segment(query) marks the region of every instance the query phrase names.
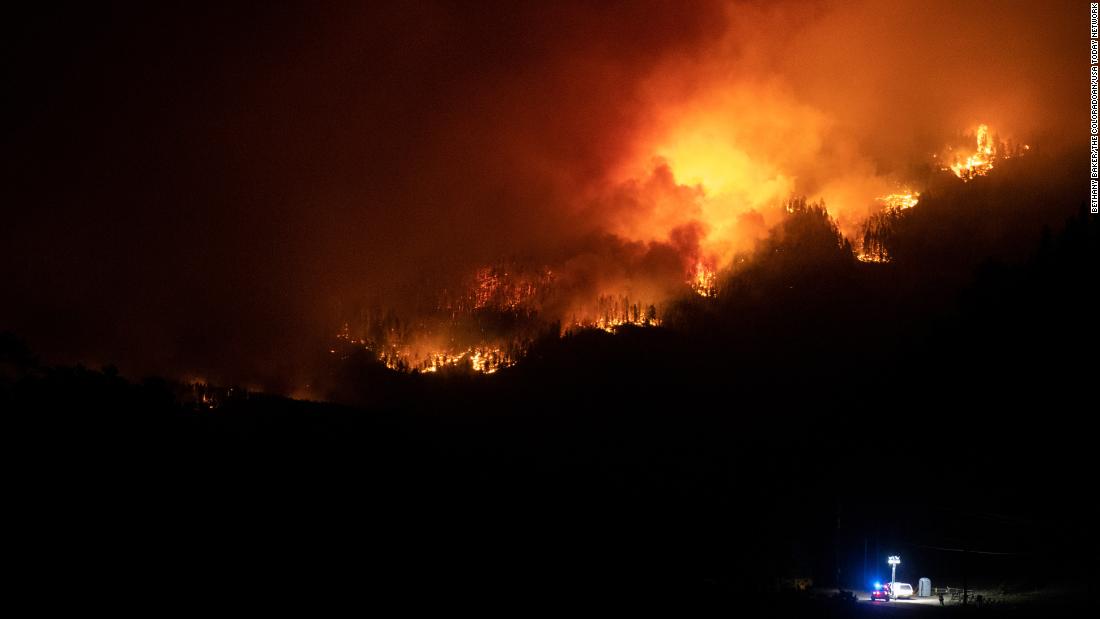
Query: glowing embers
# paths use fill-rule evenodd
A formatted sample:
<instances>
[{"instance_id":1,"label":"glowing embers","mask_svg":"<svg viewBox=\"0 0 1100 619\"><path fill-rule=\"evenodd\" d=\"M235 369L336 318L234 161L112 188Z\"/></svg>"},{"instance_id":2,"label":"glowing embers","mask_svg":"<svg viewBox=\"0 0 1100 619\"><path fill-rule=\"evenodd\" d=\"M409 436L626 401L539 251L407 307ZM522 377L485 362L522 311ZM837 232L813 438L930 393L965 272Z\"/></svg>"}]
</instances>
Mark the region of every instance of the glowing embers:
<instances>
[{"instance_id":1,"label":"glowing embers","mask_svg":"<svg viewBox=\"0 0 1100 619\"><path fill-rule=\"evenodd\" d=\"M967 155L956 154L954 160L951 164L947 165L945 169L949 169L957 176L965 181L969 180L976 176L986 175L992 169L995 156L995 150L989 134L988 126L983 124L978 127L976 134L977 147L974 153Z\"/></svg>"},{"instance_id":2,"label":"glowing embers","mask_svg":"<svg viewBox=\"0 0 1100 619\"><path fill-rule=\"evenodd\" d=\"M575 315L562 330L562 335L567 332L588 329L598 329L612 333L625 326L646 327L660 326L662 322L658 315L658 311L655 304L645 305L637 302L633 302L626 295L601 295L598 299L595 307L587 307L579 316Z\"/></svg>"},{"instance_id":3,"label":"glowing embers","mask_svg":"<svg viewBox=\"0 0 1100 619\"><path fill-rule=\"evenodd\" d=\"M864 232L860 242L860 248L855 255L859 261L867 263L888 263L892 260L886 247L887 241L886 237L902 211L913 208L919 203L920 193L906 187L900 188L898 192L877 198L876 201L884 206L883 210L869 218L864 227Z\"/></svg>"},{"instance_id":4,"label":"glowing embers","mask_svg":"<svg viewBox=\"0 0 1100 619\"><path fill-rule=\"evenodd\" d=\"M980 124L975 131L975 146L973 150L966 148L955 150L951 148L942 160L941 169L945 171L950 171L965 182L979 176L987 175L994 167L996 161L1024 155L1031 147L1025 144L1021 146L997 141L986 124Z\"/></svg>"},{"instance_id":5,"label":"glowing embers","mask_svg":"<svg viewBox=\"0 0 1100 619\"><path fill-rule=\"evenodd\" d=\"M575 327L580 328L593 328L602 330L610 333L614 333L620 328L626 326L635 326L640 327L659 326L662 322L655 316L635 319L619 317L608 318L604 317L599 318L592 322L581 322L576 324Z\"/></svg>"},{"instance_id":6,"label":"glowing embers","mask_svg":"<svg viewBox=\"0 0 1100 619\"><path fill-rule=\"evenodd\" d=\"M356 350L366 351L389 369L400 372L433 373L452 368L456 370L465 367L474 372L492 374L514 364L519 353L513 352L519 349L514 341L510 348L485 343L466 347L441 345L438 338L433 340L415 337L398 337L391 333L393 340L386 344L383 340L373 340L353 335L350 327L346 323L336 335L336 345L328 351L346 361Z\"/></svg>"},{"instance_id":7,"label":"glowing embers","mask_svg":"<svg viewBox=\"0 0 1100 619\"><path fill-rule=\"evenodd\" d=\"M919 203L920 193L903 187L899 192L876 198L876 201L880 203L887 209L903 210L911 208L915 206Z\"/></svg>"},{"instance_id":8,"label":"glowing embers","mask_svg":"<svg viewBox=\"0 0 1100 619\"><path fill-rule=\"evenodd\" d=\"M400 372L433 373L451 370L459 371L463 368L470 371L485 374L492 374L515 363L515 358L503 349L495 346L472 346L463 350L449 351L433 350L424 352L410 348L401 348L394 346L379 350L364 344L363 348L371 352L389 369Z\"/></svg>"},{"instance_id":9,"label":"glowing embers","mask_svg":"<svg viewBox=\"0 0 1100 619\"><path fill-rule=\"evenodd\" d=\"M867 263L888 263L892 261L890 248L894 247L894 235L899 221L905 217L901 209L888 208L872 215L864 224L861 236L858 240L859 249L855 256L859 261Z\"/></svg>"},{"instance_id":10,"label":"glowing embers","mask_svg":"<svg viewBox=\"0 0 1100 619\"><path fill-rule=\"evenodd\" d=\"M712 297L716 296L717 290L717 274L713 267L699 259L689 275L688 284L695 293L703 297Z\"/></svg>"},{"instance_id":11,"label":"glowing embers","mask_svg":"<svg viewBox=\"0 0 1100 619\"><path fill-rule=\"evenodd\" d=\"M501 265L481 267L476 272L471 286L464 294L460 293L455 299L442 299L441 306L461 313L482 310L510 312L535 310L542 298L552 290L555 276L549 268L535 270L521 268L516 265Z\"/></svg>"},{"instance_id":12,"label":"glowing embers","mask_svg":"<svg viewBox=\"0 0 1100 619\"><path fill-rule=\"evenodd\" d=\"M501 286L501 276L497 273L496 269L490 268L482 268L477 271L475 277L476 283L471 292L473 299L473 307L479 309L489 306L493 300Z\"/></svg>"},{"instance_id":13,"label":"glowing embers","mask_svg":"<svg viewBox=\"0 0 1100 619\"><path fill-rule=\"evenodd\" d=\"M492 374L503 368L514 364L514 360L499 348L481 347L472 347L456 354L442 353L429 353L426 363L413 369L419 372L424 373L438 372L449 367L460 367L465 364L469 364L470 369L476 372L487 374Z\"/></svg>"},{"instance_id":14,"label":"glowing embers","mask_svg":"<svg viewBox=\"0 0 1100 619\"><path fill-rule=\"evenodd\" d=\"M891 262L891 259L885 250L880 249L877 251L861 251L856 254L856 257L859 261L867 263L887 263Z\"/></svg>"}]
</instances>

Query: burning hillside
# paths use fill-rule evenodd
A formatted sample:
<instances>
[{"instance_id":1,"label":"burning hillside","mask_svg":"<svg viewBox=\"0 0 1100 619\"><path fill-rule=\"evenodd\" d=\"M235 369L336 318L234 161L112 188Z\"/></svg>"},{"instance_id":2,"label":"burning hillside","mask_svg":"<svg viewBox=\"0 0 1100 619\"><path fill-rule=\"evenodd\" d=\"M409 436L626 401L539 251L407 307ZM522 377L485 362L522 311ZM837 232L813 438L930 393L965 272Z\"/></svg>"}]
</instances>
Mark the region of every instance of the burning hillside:
<instances>
[{"instance_id":1,"label":"burning hillside","mask_svg":"<svg viewBox=\"0 0 1100 619\"><path fill-rule=\"evenodd\" d=\"M888 210L893 209L902 210L914 207L919 203L920 193L908 189L904 189L896 193L883 196L876 199L879 202Z\"/></svg>"},{"instance_id":2,"label":"burning hillside","mask_svg":"<svg viewBox=\"0 0 1100 619\"><path fill-rule=\"evenodd\" d=\"M964 138L970 138L974 144L973 148L966 146L946 146L943 154L933 155L940 172L949 172L964 182L990 174L996 162L1022 156L1031 150L1029 145L999 140L987 124L980 124L974 129L964 134ZM861 262L882 263L891 262L891 257L886 248L885 239L902 211L916 207L920 201L921 193L906 186L895 192L875 199L881 206L881 211L872 214L862 223L859 238L857 257Z\"/></svg>"},{"instance_id":3,"label":"burning hillside","mask_svg":"<svg viewBox=\"0 0 1100 619\"><path fill-rule=\"evenodd\" d=\"M986 124L980 124L969 136L973 138L974 146L948 147L941 159L941 170L950 171L965 182L977 177L986 175L993 170L996 161L1024 155L1031 147L1026 144L1018 144L999 140Z\"/></svg>"},{"instance_id":4,"label":"burning hillside","mask_svg":"<svg viewBox=\"0 0 1100 619\"><path fill-rule=\"evenodd\" d=\"M869 1L511 2L487 11L432 0L407 6L355 2L324 10L259 6L211 19L199 12L98 12L93 30L73 22L73 32L109 32L112 36L77 36L45 19L36 35L13 39L24 57L46 62L41 78L16 86L27 125L13 135L8 230L4 278L11 291L2 322L60 361L113 362L134 375L198 373L290 394L328 367L318 359L345 321L356 344L383 351L391 366L423 368L478 364L494 349L507 359L537 324L549 330L667 322L669 307L682 295L703 303L720 297L735 256L747 256L787 215L781 206L793 195L824 202L843 234L857 242L869 216L891 209L920 212L943 179L972 184L997 173L1041 136L1044 158L1078 149L1072 102L1081 88L1050 67L1072 66L1079 15L1027 2L991 8L980 2ZM521 277L505 264L511 256L527 263Z\"/></svg>"},{"instance_id":5,"label":"burning hillside","mask_svg":"<svg viewBox=\"0 0 1100 619\"><path fill-rule=\"evenodd\" d=\"M597 208L616 208L622 203L631 205L617 225L617 234L594 237L552 264L533 266L514 260L476 268L455 287L447 287L428 297L430 301L402 318L392 311L375 310L346 321L333 354L350 347L367 349L392 370L431 373L456 367L489 374L515 363L538 336L591 329L613 332L624 326L652 327L662 325L662 307L691 295L711 300L720 293L720 274L729 270L734 256L743 253L747 242L760 237L769 227L795 214L801 202L780 198L778 186L751 196L735 187L742 180L721 170L738 167L738 160L722 148L708 148L687 159L688 168L707 172L695 178L695 185L679 181L672 161L660 159L647 178L627 180L606 196L595 198ZM894 180L889 194L858 196L851 200L875 205L853 233L856 260L870 263L890 263L889 234L903 213L919 206L922 194L910 183ZM997 161L1019 156L1031 148L998 140L985 123L970 132L976 148L946 147L951 159L935 157L936 165L964 182L989 174ZM859 211L849 203L823 203L832 218ZM723 221L722 209L744 211L730 224ZM867 187L882 185L877 176ZM793 187L784 180L783 190Z\"/></svg>"},{"instance_id":6,"label":"burning hillside","mask_svg":"<svg viewBox=\"0 0 1100 619\"><path fill-rule=\"evenodd\" d=\"M551 268L543 268L526 272L513 265L477 268L466 290L441 292L432 307L421 309L413 320L407 320L390 310L377 310L361 313L353 320L346 322L336 337L337 343L329 352L345 357L354 349L367 349L392 370L432 373L453 368L491 374L512 364L523 355L528 345L540 335L550 333L555 335L585 329L598 329L610 332L627 325L643 327L661 325L657 305L625 294L599 293L588 302L581 301L568 281L559 280ZM696 289L694 282L685 281L681 284L685 290L694 289L703 294L707 289Z\"/></svg>"},{"instance_id":7,"label":"burning hillside","mask_svg":"<svg viewBox=\"0 0 1100 619\"><path fill-rule=\"evenodd\" d=\"M699 261L693 269L689 283L693 291L697 294L703 297L714 297L717 293L717 274L713 265L709 265L703 261Z\"/></svg>"}]
</instances>

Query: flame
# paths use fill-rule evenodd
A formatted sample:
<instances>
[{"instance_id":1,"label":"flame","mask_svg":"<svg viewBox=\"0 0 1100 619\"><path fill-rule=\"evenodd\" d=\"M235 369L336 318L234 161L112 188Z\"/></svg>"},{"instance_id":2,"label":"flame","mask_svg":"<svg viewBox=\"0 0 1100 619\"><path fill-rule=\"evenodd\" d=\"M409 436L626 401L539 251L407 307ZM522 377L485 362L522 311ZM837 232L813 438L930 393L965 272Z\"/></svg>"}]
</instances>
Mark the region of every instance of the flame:
<instances>
[{"instance_id":1,"label":"flame","mask_svg":"<svg viewBox=\"0 0 1100 619\"><path fill-rule=\"evenodd\" d=\"M554 274L549 268L534 272L524 272L516 266L486 266L478 269L475 274L473 283L468 292L457 299L445 300L440 305L457 312L482 310L505 311L523 311L538 303L538 295L553 282Z\"/></svg>"},{"instance_id":2,"label":"flame","mask_svg":"<svg viewBox=\"0 0 1100 619\"><path fill-rule=\"evenodd\" d=\"M658 80L645 96L654 98L655 112L651 129L639 138L636 151L629 156L616 180L630 187L650 188L655 161L666 171L669 184L660 186L658 190L632 200L642 208L618 209L623 215L612 224L614 233L633 241L666 241L674 229L697 225L700 231L697 254L714 260L710 268L721 269L728 265L737 253L749 251L782 216L779 206L796 191L801 166L820 157L829 120L819 111L796 102L784 88L772 82L722 86L682 101L670 102L666 84Z\"/></svg>"},{"instance_id":3,"label":"flame","mask_svg":"<svg viewBox=\"0 0 1100 619\"><path fill-rule=\"evenodd\" d=\"M579 322L574 324L572 330L586 329L589 328L602 330L609 333L614 333L620 328L626 326L646 327L655 326L660 326L661 322L658 318L638 319L633 319L620 317L610 318L601 317L592 322Z\"/></svg>"},{"instance_id":4,"label":"flame","mask_svg":"<svg viewBox=\"0 0 1100 619\"><path fill-rule=\"evenodd\" d=\"M329 350L334 355L356 348L371 351L388 369L429 374L462 367L488 375L514 364L548 325L560 325L560 335L589 328L614 333L625 327L655 327L663 324L658 307L679 290L710 299L718 295L718 271L728 267L782 215L783 204L793 214L794 176L789 173L787 148L801 159L820 152L821 144L800 142L798 129L774 121L763 134L771 149L758 153L746 145L759 145L724 114L689 116L654 152L660 157L644 177L631 177L615 205L627 205L613 234L641 248L663 243L677 251L687 269L679 283L655 285L623 268L591 269L596 273L617 273L611 277L578 278L568 262L563 264L560 278L549 267L520 267L515 262L477 268L456 291L441 291L437 301L411 323L389 314L374 316L355 328L345 323L335 337L340 343ZM862 238L855 238L855 258L863 263L884 264L893 261L884 239L876 235L872 222L890 220L921 203L921 191L861 168L839 172L836 186L826 184L821 193L835 197L842 214L892 185L895 192L873 198L882 208L868 217L849 218L849 225L864 221ZM998 144L986 123L974 129L974 149L960 148L939 159L941 170L951 171L964 182L989 173L997 160L1023 155L1031 146ZM591 254L601 260L614 260L610 254Z\"/></svg>"},{"instance_id":5,"label":"flame","mask_svg":"<svg viewBox=\"0 0 1100 619\"><path fill-rule=\"evenodd\" d=\"M329 352L342 354L342 358L346 359L350 350L361 349L370 352L389 369L402 372L435 373L450 367L459 367L467 363L474 372L492 374L515 363L515 356L499 346L487 345L470 346L460 350L453 350L446 347L434 346L430 343L406 342L403 346L395 344L380 346L366 339L351 339L346 334L346 328L336 335L340 342L340 349L334 348Z\"/></svg>"},{"instance_id":6,"label":"flame","mask_svg":"<svg viewBox=\"0 0 1100 619\"><path fill-rule=\"evenodd\" d=\"M439 300L431 310L414 322L403 321L389 311L367 316L354 325L345 322L335 335L337 344L329 349L330 353L347 360L355 350L366 350L390 369L403 372L432 373L465 366L474 372L492 374L515 363L533 340L559 317L555 314L543 316L542 301L553 296L557 282L550 268L527 270L498 266L478 268L467 282L467 287L456 294L441 291ZM628 295L602 294L591 304L575 305L572 320L565 321L561 333L585 329L598 329L613 333L623 326L653 327L661 324L656 305L634 301Z\"/></svg>"},{"instance_id":7,"label":"flame","mask_svg":"<svg viewBox=\"0 0 1100 619\"><path fill-rule=\"evenodd\" d=\"M712 297L716 296L717 290L717 275L714 269L701 260L696 263L688 283L693 291L697 294L703 297Z\"/></svg>"},{"instance_id":8,"label":"flame","mask_svg":"<svg viewBox=\"0 0 1100 619\"><path fill-rule=\"evenodd\" d=\"M427 364L413 369L421 373L432 373L437 372L449 366L455 367L460 365L468 360L473 371L486 374L492 374L503 368L514 364L514 360L499 348L491 347L471 347L457 354L449 354L445 352L429 352Z\"/></svg>"},{"instance_id":9,"label":"flame","mask_svg":"<svg viewBox=\"0 0 1100 619\"><path fill-rule=\"evenodd\" d=\"M888 263L892 261L885 251L875 252L866 252L861 250L856 255L856 257L859 261L867 263Z\"/></svg>"},{"instance_id":10,"label":"flame","mask_svg":"<svg viewBox=\"0 0 1100 619\"><path fill-rule=\"evenodd\" d=\"M662 322L656 305L633 302L627 295L600 295L594 308L583 308L579 317L575 315L566 328L562 328L562 333L586 329L597 329L612 333L625 326L648 327L660 326Z\"/></svg>"},{"instance_id":11,"label":"flame","mask_svg":"<svg viewBox=\"0 0 1100 619\"><path fill-rule=\"evenodd\" d=\"M998 157L1008 158L1008 153L998 152L1000 151L992 138L988 125L980 123L975 132L976 147L973 153L967 154L954 153L952 163L945 165L941 169L950 171L965 182L970 180L977 176L983 176L989 173L994 167L994 163Z\"/></svg>"},{"instance_id":12,"label":"flame","mask_svg":"<svg viewBox=\"0 0 1100 619\"><path fill-rule=\"evenodd\" d=\"M920 193L907 188L905 188L897 193L889 194L875 199L884 205L888 209L902 210L911 208L915 206L919 203Z\"/></svg>"}]
</instances>

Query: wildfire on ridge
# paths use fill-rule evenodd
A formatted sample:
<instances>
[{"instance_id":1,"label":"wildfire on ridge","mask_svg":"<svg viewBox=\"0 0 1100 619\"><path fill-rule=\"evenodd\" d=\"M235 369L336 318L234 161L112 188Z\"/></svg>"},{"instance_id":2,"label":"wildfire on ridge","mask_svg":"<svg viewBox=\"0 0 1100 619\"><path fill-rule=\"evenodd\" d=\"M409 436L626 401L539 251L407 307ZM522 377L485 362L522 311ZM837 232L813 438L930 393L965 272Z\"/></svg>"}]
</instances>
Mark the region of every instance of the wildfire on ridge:
<instances>
[{"instance_id":1,"label":"wildfire on ridge","mask_svg":"<svg viewBox=\"0 0 1100 619\"><path fill-rule=\"evenodd\" d=\"M714 269L703 261L698 260L692 272L688 283L693 291L697 294L703 297L712 297L716 296L717 290L717 275Z\"/></svg>"},{"instance_id":2,"label":"wildfire on ridge","mask_svg":"<svg viewBox=\"0 0 1100 619\"><path fill-rule=\"evenodd\" d=\"M1029 145L1015 146L1009 143L998 142L986 124L980 124L975 131L975 147L972 152L968 149L962 149L950 153L944 157L941 169L945 171L950 171L965 182L979 176L986 176L993 168L995 162L999 159L1008 159L1016 156L1020 156L1031 149Z\"/></svg>"},{"instance_id":3,"label":"wildfire on ridge","mask_svg":"<svg viewBox=\"0 0 1100 619\"><path fill-rule=\"evenodd\" d=\"M460 365L468 360L471 368L476 372L487 374L493 374L503 367L507 367L513 364L514 360L499 348L481 347L471 347L455 355L444 353L429 353L429 364L414 369L422 373L433 373L449 366L456 366Z\"/></svg>"},{"instance_id":4,"label":"wildfire on ridge","mask_svg":"<svg viewBox=\"0 0 1100 619\"><path fill-rule=\"evenodd\" d=\"M900 212L913 208L919 203L920 193L904 186L897 192L876 198L877 202L883 205L883 210L869 217L864 223L864 231L862 239L858 240L858 250L855 255L858 261L868 263L891 263L891 258L884 244L876 233L881 231L884 218L889 219L896 218Z\"/></svg>"},{"instance_id":5,"label":"wildfire on ridge","mask_svg":"<svg viewBox=\"0 0 1100 619\"><path fill-rule=\"evenodd\" d=\"M570 293L548 268L530 269L510 265L479 268L457 291L441 291L437 300L414 314L415 320L405 320L390 311L363 312L350 324L346 322L336 335L337 343L329 352L347 360L355 351L364 350L390 369L403 372L434 373L463 366L477 373L492 374L515 363L525 352L527 346L541 334L559 323L560 334L587 329L599 329L612 333L625 326L651 327L661 325L656 304L637 301L624 294L599 294L593 303L574 303L571 319L564 319L554 310L546 310L545 303L558 303Z\"/></svg>"},{"instance_id":6,"label":"wildfire on ridge","mask_svg":"<svg viewBox=\"0 0 1100 619\"><path fill-rule=\"evenodd\" d=\"M589 308L579 316L575 315L562 330L563 335L568 332L586 329L599 329L613 334L619 327L630 326L643 327L660 326L661 322L656 306L652 304L646 305L636 302L624 295L601 295L597 300L595 308Z\"/></svg>"},{"instance_id":7,"label":"wildfire on ridge","mask_svg":"<svg viewBox=\"0 0 1100 619\"><path fill-rule=\"evenodd\" d=\"M433 309L446 312L452 315L465 314L479 311L522 312L536 311L541 299L552 287L556 275L549 268L539 269L524 268L516 264L506 263L501 265L480 267L468 285L453 294L445 290Z\"/></svg>"},{"instance_id":8,"label":"wildfire on ridge","mask_svg":"<svg viewBox=\"0 0 1100 619\"><path fill-rule=\"evenodd\" d=\"M876 200L881 203L888 209L902 210L911 208L919 204L920 192L905 188L898 192L879 197Z\"/></svg>"},{"instance_id":9,"label":"wildfire on ridge","mask_svg":"<svg viewBox=\"0 0 1100 619\"><path fill-rule=\"evenodd\" d=\"M1030 146L997 141L987 124L980 124L974 131L975 148L972 153L966 148L956 150L949 147L948 154L941 159L936 154L932 157L940 160L940 170L951 172L964 182L989 174L992 170L996 161L1022 156L1030 150ZM873 215L865 222L863 238L856 256L859 261L870 263L890 263L891 258L881 238L884 221L897 217L900 212L915 207L920 201L921 193L903 185L897 192L875 198L877 202L883 205L882 211Z\"/></svg>"},{"instance_id":10,"label":"wildfire on ridge","mask_svg":"<svg viewBox=\"0 0 1100 619\"><path fill-rule=\"evenodd\" d=\"M346 323L336 339L343 342L330 350L333 355L356 349L365 349L391 370L429 374L464 367L477 373L492 374L513 364L525 354L527 346L549 326L557 325L561 335L590 328L614 333L627 326L651 327L663 324L655 303L633 299L622 293L631 287L603 287L594 302L578 301L575 291L567 290L569 277L561 278L547 266L534 268L512 261L479 268L457 288L442 291L407 322L389 313L361 318L353 331ZM891 223L921 202L922 193L909 185L899 183L893 192L873 198L882 208L867 220L854 257L861 262L881 264L892 262L887 241ZM941 170L951 172L964 182L989 173L997 161L1023 155L1030 147L997 141L987 124L981 124L973 131L974 148L949 148L946 155L935 157ZM692 257L682 281L691 292L706 299L718 296L718 272L723 238L710 239L706 257ZM691 200L724 200L722 192L691 193ZM793 205L787 203L787 214L795 213ZM700 183L715 179L704 175Z\"/></svg>"},{"instance_id":11,"label":"wildfire on ridge","mask_svg":"<svg viewBox=\"0 0 1100 619\"><path fill-rule=\"evenodd\" d=\"M521 309L536 299L538 295L547 284L553 281L553 272L547 268L536 274L516 274L499 267L483 267L478 269L475 278L475 283L470 293L474 309L490 308L500 310L513 311Z\"/></svg>"},{"instance_id":12,"label":"wildfire on ridge","mask_svg":"<svg viewBox=\"0 0 1100 619\"><path fill-rule=\"evenodd\" d=\"M641 327L652 326L660 326L661 322L657 317L648 318L634 319L619 317L609 318L601 317L592 322L578 322L573 325L575 329L593 328L605 331L609 333L615 333L618 328L625 326L637 326Z\"/></svg>"},{"instance_id":13,"label":"wildfire on ridge","mask_svg":"<svg viewBox=\"0 0 1100 619\"><path fill-rule=\"evenodd\" d=\"M891 260L889 256L884 252L879 252L865 251L861 250L856 254L856 258L861 262L876 263L889 263Z\"/></svg>"},{"instance_id":14,"label":"wildfire on ridge","mask_svg":"<svg viewBox=\"0 0 1100 619\"><path fill-rule=\"evenodd\" d=\"M502 348L495 346L471 346L461 350L453 351L431 346L424 346L408 343L403 347L395 344L387 346L378 346L365 339L349 337L349 326L345 324L344 328L337 335L337 340L341 341L344 349L362 349L371 352L384 365L391 370L421 373L435 373L450 367L459 367L467 363L473 371L486 374L492 374L515 363L515 357ZM329 353L338 354L344 352L333 347Z\"/></svg>"}]
</instances>

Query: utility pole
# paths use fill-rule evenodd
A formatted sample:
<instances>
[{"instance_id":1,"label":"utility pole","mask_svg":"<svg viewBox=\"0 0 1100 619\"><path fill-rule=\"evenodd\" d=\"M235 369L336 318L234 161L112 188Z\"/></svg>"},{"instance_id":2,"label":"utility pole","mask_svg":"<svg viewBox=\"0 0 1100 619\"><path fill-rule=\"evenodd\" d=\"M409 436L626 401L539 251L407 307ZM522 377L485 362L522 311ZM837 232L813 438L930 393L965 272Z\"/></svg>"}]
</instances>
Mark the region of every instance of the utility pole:
<instances>
[{"instance_id":1,"label":"utility pole","mask_svg":"<svg viewBox=\"0 0 1100 619\"><path fill-rule=\"evenodd\" d=\"M963 591L963 605L967 607L968 601L967 565L967 554L966 547L964 544L962 552L962 569Z\"/></svg>"},{"instance_id":2,"label":"utility pole","mask_svg":"<svg viewBox=\"0 0 1100 619\"><path fill-rule=\"evenodd\" d=\"M900 557L895 555L888 557L888 562L891 567L891 598L896 600L896 566L901 563Z\"/></svg>"}]
</instances>

